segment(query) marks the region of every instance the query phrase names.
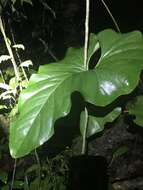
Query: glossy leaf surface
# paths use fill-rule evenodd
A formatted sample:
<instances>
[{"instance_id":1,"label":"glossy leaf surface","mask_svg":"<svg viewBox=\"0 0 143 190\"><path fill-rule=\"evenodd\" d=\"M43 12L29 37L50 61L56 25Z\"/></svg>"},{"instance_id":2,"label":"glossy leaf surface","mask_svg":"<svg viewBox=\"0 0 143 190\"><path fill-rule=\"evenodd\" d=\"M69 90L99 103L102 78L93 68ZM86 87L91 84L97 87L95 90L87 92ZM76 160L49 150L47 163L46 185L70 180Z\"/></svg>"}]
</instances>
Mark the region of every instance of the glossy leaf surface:
<instances>
[{"instance_id":1,"label":"glossy leaf surface","mask_svg":"<svg viewBox=\"0 0 143 190\"><path fill-rule=\"evenodd\" d=\"M143 127L143 96L137 96L135 100L130 102L127 107L127 108L129 112L129 114L134 115L135 117L134 122L138 125L142 127Z\"/></svg>"},{"instance_id":2,"label":"glossy leaf surface","mask_svg":"<svg viewBox=\"0 0 143 190\"><path fill-rule=\"evenodd\" d=\"M26 155L32 150L41 145L51 137L54 133L54 123L58 118L66 116L69 112L71 107L71 94L75 91L79 91L87 102L100 106L104 106L110 103L121 95L130 93L136 86L138 82L140 73L143 66L143 39L141 33L137 32L134 32L126 34L119 34L111 30L106 30L96 35L91 35L90 39L88 55L88 63L98 44L97 41L98 38L101 49L101 57L95 68L92 70L86 70L83 65L83 48L77 49L70 48L67 53L64 59L60 62L46 65L40 67L38 73L33 75L30 80L28 88L21 93L18 104L19 108L19 115L12 121L10 129L10 151L12 156L16 158Z\"/></svg>"}]
</instances>

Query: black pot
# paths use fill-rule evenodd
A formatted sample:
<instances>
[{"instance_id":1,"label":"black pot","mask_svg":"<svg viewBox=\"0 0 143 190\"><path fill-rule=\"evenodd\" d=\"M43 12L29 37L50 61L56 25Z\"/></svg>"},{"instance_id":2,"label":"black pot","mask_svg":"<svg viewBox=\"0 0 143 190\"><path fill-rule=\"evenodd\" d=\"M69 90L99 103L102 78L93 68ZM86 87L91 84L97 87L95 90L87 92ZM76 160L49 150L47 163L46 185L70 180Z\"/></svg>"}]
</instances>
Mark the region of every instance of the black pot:
<instances>
[{"instance_id":1,"label":"black pot","mask_svg":"<svg viewBox=\"0 0 143 190\"><path fill-rule=\"evenodd\" d=\"M81 156L76 156L71 158L69 161L69 172L68 185L67 190L107 190L108 188L108 183L107 168L107 164L106 159L100 156L95 156L79 155Z\"/></svg>"}]
</instances>

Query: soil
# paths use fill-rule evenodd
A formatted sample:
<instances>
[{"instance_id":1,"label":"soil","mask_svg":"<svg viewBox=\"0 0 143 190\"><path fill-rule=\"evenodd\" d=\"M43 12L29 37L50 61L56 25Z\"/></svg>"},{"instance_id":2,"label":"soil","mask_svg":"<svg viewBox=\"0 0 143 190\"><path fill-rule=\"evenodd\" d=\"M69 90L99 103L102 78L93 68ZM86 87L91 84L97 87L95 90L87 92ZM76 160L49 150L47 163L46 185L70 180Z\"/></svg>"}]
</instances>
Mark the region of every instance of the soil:
<instances>
[{"instance_id":1,"label":"soil","mask_svg":"<svg viewBox=\"0 0 143 190\"><path fill-rule=\"evenodd\" d=\"M105 157L108 163L108 173L112 187L115 190L143 190L143 148L142 150L143 144L143 131L141 130L137 130L140 129L136 126L130 126L130 127L126 124L125 123L122 117L117 120L117 122L111 127L106 129L102 136L92 139L89 143L89 150L88 154L90 155L99 156ZM128 151L116 157L114 157L114 153L120 148L125 146L128 147Z\"/></svg>"}]
</instances>

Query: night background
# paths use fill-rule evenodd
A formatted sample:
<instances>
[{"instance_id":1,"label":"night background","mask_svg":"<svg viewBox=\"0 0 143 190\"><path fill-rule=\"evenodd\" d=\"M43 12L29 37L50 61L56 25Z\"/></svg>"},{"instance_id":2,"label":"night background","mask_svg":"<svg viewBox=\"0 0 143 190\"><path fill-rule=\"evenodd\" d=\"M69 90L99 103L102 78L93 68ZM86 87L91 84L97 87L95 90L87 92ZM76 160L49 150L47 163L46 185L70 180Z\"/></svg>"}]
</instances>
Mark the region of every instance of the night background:
<instances>
[{"instance_id":1,"label":"night background","mask_svg":"<svg viewBox=\"0 0 143 190\"><path fill-rule=\"evenodd\" d=\"M81 148L82 139L81 139L78 126L79 120L79 115L83 108L83 98L77 93L72 95L72 108L69 115L65 118L60 119L56 122L55 131L55 135L46 143L37 150L42 167L41 171L38 167L36 154L32 153L18 161L17 168L13 190L81 190L87 189L104 190L143 190L143 129L130 121L130 118L121 116L114 122L106 128L102 134L95 135L88 140L88 148L86 157L78 156ZM3 3L0 3L3 8L1 15L7 36L18 44L23 44L26 50L19 53L21 60L32 59L33 65L30 69L31 74L37 71L40 65L43 65L61 60L65 57L67 49L70 47L78 48L84 46L85 5L85 0L33 0L33 5L24 2L22 7L19 0L15 5L16 10L12 12L11 3L3 7ZM105 2L116 21L122 34L136 30L143 32L143 5L142 0L126 0L122 1L116 0L106 0ZM13 171L14 160L9 156L8 141L8 134L3 129L3 125L8 127L7 115L10 110L0 109L0 190L12 190L10 187ZM90 0L90 22L89 27L90 33L96 34L105 29L109 28L117 30L110 16L101 0ZM6 50L4 42L1 35L0 40L0 55L5 54ZM114 159L112 158L113 152L121 147L124 154ZM37 187L39 174L42 180L41 187ZM99 56L98 53L93 59L94 64L98 61ZM6 65L0 65L0 69L5 73ZM77 101L81 103L81 107L76 107ZM71 151L73 151L76 158L71 156ZM12 76L7 74L7 81ZM143 92L143 85L139 91ZM69 173L67 172L66 167L69 167ZM47 183L51 185L48 189ZM66 182L66 185L61 186Z\"/></svg>"}]
</instances>

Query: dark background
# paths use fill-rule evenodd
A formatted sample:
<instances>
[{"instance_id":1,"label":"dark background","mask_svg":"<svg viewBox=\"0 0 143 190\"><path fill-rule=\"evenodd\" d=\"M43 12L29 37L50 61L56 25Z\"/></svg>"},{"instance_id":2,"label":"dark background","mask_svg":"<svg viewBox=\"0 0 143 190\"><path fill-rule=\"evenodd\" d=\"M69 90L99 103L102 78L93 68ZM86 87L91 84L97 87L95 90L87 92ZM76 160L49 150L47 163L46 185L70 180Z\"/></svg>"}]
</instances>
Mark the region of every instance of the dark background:
<instances>
[{"instance_id":1,"label":"dark background","mask_svg":"<svg viewBox=\"0 0 143 190\"><path fill-rule=\"evenodd\" d=\"M63 58L65 54L66 48L72 46L77 47L83 45L84 41L84 32L85 10L85 0L47 0L43 1L51 8L47 10L43 5L40 0L33 0L33 7L25 2L22 8L18 6L16 7L20 14L13 13L9 14L5 14L5 21L9 19L11 20L11 24L15 34L16 42L23 42L27 49L26 54L34 61L35 65L44 64L53 61L50 51L59 59ZM143 31L143 11L142 0L123 0L125 1L117 0L105 0L105 2L109 8L120 28L121 32L128 32L134 30L138 30ZM100 31L107 28L111 28L117 30L110 16L104 6L101 0L90 0L90 32L98 33ZM39 40L41 37L48 45L49 51L45 52L43 44Z\"/></svg>"}]
</instances>

